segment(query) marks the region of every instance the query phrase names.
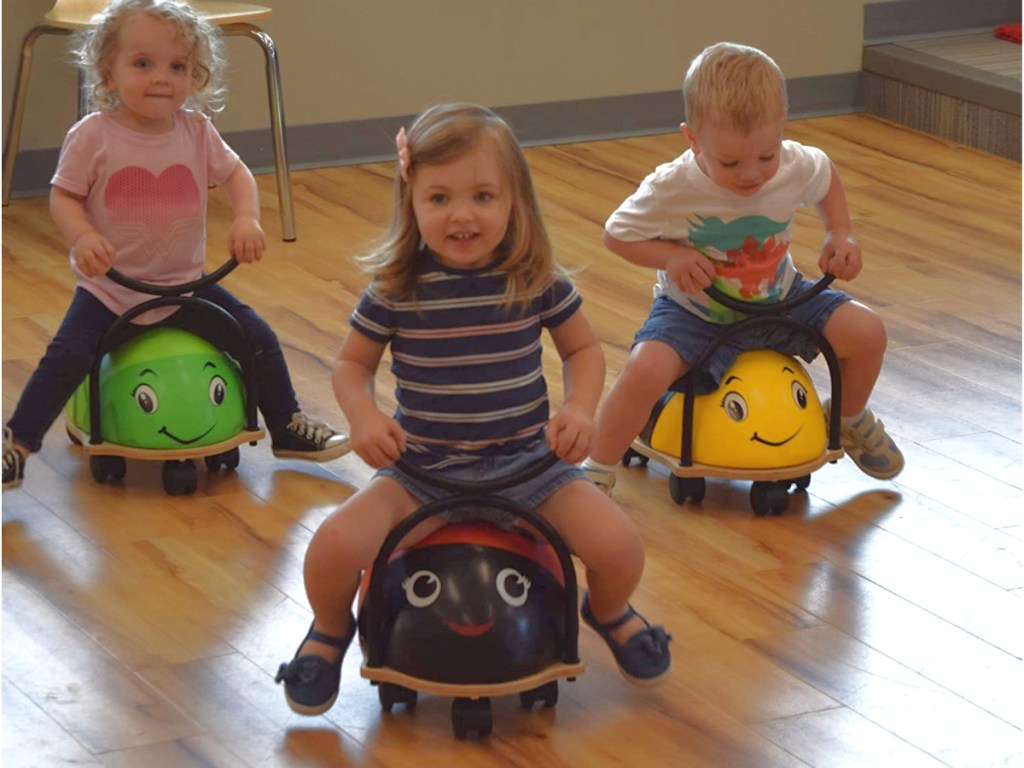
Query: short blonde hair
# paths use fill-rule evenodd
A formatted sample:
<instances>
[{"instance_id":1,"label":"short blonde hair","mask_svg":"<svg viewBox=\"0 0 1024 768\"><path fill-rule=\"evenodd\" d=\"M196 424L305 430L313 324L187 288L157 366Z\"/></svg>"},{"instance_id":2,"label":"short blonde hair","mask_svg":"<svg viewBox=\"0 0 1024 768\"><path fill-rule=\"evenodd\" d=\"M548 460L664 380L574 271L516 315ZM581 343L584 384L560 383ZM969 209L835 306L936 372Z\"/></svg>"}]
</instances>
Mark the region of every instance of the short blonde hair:
<instances>
[{"instance_id":1,"label":"short blonde hair","mask_svg":"<svg viewBox=\"0 0 1024 768\"><path fill-rule=\"evenodd\" d=\"M728 42L722 42L707 47L691 62L684 80L683 89L687 124L697 131L704 125L726 125L745 132L751 131L771 120L784 120L787 113L787 95L785 78L780 68L768 55L756 48Z\"/></svg>"},{"instance_id":2,"label":"short blonde hair","mask_svg":"<svg viewBox=\"0 0 1024 768\"><path fill-rule=\"evenodd\" d=\"M191 5L180 0L115 0L91 19L92 27L74 34L71 43L72 56L83 73L91 105L99 110L109 112L118 106L117 94L107 89L105 80L117 51L119 33L126 19L133 13L142 13L175 26L190 52L193 86L187 105L209 114L220 111L223 107L227 91L224 79L226 57L223 42L219 30L199 16Z\"/></svg>"},{"instance_id":3,"label":"short blonde hair","mask_svg":"<svg viewBox=\"0 0 1024 768\"><path fill-rule=\"evenodd\" d=\"M409 156L408 181L396 173L392 222L388 231L374 249L358 259L374 275L373 286L392 299L415 299L421 238L413 208L411 184L419 167L444 165L454 162L485 141L494 147L499 165L511 188L512 201L507 232L497 251L502 261L495 267L508 274L506 304L524 306L537 292L545 287L553 274L564 274L564 270L556 263L525 156L509 125L499 116L485 107L462 103L445 103L430 107L414 121L407 134Z\"/></svg>"}]
</instances>

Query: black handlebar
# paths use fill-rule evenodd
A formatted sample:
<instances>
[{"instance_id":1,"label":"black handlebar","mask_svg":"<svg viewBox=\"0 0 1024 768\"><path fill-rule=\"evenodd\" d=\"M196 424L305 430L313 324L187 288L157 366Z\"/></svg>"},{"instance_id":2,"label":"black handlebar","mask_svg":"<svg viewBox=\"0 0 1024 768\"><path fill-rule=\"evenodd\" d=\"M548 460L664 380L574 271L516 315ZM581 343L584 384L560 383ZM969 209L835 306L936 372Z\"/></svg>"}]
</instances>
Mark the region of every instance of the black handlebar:
<instances>
[{"instance_id":1,"label":"black handlebar","mask_svg":"<svg viewBox=\"0 0 1024 768\"><path fill-rule=\"evenodd\" d=\"M109 269L106 276L116 283L132 290L162 297L174 297L190 293L218 282L238 266L238 260L232 255L223 265L211 273L203 275L196 280L186 283L172 286L151 284L126 276L113 267Z\"/></svg>"},{"instance_id":2,"label":"black handlebar","mask_svg":"<svg viewBox=\"0 0 1024 768\"><path fill-rule=\"evenodd\" d=\"M727 308L750 315L771 315L784 313L802 304L825 290L835 279L834 275L826 273L809 289L793 297L770 303L747 302L731 297L712 285L705 289L705 293L712 299Z\"/></svg>"}]
</instances>

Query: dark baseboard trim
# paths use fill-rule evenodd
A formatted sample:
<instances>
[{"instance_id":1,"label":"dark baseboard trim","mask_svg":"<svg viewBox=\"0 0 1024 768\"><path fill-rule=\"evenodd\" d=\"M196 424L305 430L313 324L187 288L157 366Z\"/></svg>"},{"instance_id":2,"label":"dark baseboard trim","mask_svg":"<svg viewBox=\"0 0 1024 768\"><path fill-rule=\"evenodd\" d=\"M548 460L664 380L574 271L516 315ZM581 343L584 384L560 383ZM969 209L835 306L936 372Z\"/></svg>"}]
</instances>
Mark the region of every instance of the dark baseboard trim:
<instances>
[{"instance_id":1,"label":"dark baseboard trim","mask_svg":"<svg viewBox=\"0 0 1024 768\"><path fill-rule=\"evenodd\" d=\"M675 132L683 118L682 100L679 90L494 108L509 122L522 144L530 146L631 137ZM290 168L299 169L375 162L394 159L394 136L400 127L410 124L414 114L343 122L288 127L287 140ZM796 78L789 81L790 119L797 119L862 111L859 71L841 74ZM30 197L46 194L59 151L55 149L19 151L13 184L14 197ZM254 172L273 172L273 146L269 129L226 133L225 138Z\"/></svg>"},{"instance_id":2,"label":"dark baseboard trim","mask_svg":"<svg viewBox=\"0 0 1024 768\"><path fill-rule=\"evenodd\" d=\"M865 46L907 39L936 36L953 32L981 29L993 29L1001 24L1021 21L1021 4L1019 0L911 0L897 0L893 2L872 3L864 5L864 28Z\"/></svg>"}]
</instances>

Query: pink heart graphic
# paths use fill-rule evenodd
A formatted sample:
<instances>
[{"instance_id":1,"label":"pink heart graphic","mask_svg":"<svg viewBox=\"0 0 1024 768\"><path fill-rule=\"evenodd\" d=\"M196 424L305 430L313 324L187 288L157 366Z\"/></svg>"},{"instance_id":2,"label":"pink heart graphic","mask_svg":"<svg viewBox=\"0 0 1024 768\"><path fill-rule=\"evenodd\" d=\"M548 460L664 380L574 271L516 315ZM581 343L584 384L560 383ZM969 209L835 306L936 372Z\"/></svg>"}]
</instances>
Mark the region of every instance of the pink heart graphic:
<instances>
[{"instance_id":1,"label":"pink heart graphic","mask_svg":"<svg viewBox=\"0 0 1024 768\"><path fill-rule=\"evenodd\" d=\"M151 230L162 231L178 220L197 217L200 213L200 196L198 186L189 168L181 163L167 167L157 178L147 169L136 166L128 166L117 171L108 181L104 194L104 202L111 220L139 222Z\"/></svg>"}]
</instances>

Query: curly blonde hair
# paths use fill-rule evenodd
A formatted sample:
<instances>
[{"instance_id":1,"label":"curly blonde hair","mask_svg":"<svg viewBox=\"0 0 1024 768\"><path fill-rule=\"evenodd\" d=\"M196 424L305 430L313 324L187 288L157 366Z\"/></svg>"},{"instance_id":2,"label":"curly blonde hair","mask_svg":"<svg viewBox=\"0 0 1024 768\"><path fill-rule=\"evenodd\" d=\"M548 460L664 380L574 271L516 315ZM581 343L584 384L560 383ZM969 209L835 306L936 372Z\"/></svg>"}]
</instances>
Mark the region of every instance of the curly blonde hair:
<instances>
[{"instance_id":1,"label":"curly blonde hair","mask_svg":"<svg viewBox=\"0 0 1024 768\"><path fill-rule=\"evenodd\" d=\"M199 17L192 6L180 0L115 0L92 18L90 28L74 34L71 41L71 52L75 62L83 72L91 106L108 113L118 106L118 96L104 84L117 51L119 33L126 19L133 13L142 13L175 26L189 50L193 88L186 105L208 114L216 113L223 108L227 91L224 79L227 59L220 32L217 28Z\"/></svg>"},{"instance_id":2,"label":"curly blonde hair","mask_svg":"<svg viewBox=\"0 0 1024 768\"><path fill-rule=\"evenodd\" d=\"M565 274L565 270L556 263L545 225L541 215L529 168L523 151L507 123L492 111L482 106L462 103L445 103L430 107L415 120L407 134L409 156L408 181L399 174L395 177L393 213L390 228L371 251L357 258L373 276L373 286L389 298L415 300L421 239L413 208L411 188L418 167L444 165L456 161L484 141L492 142L499 164L511 186L512 202L507 231L497 250L500 260L496 268L508 274L505 304L524 306L539 291L544 289L553 275Z\"/></svg>"},{"instance_id":3,"label":"curly blonde hair","mask_svg":"<svg viewBox=\"0 0 1024 768\"><path fill-rule=\"evenodd\" d=\"M768 55L756 48L729 42L722 42L707 47L691 62L684 80L683 89L687 124L695 131L705 125L716 126L725 125L747 132L760 127L768 120L785 119L787 112L787 92L785 78L780 68Z\"/></svg>"}]
</instances>

